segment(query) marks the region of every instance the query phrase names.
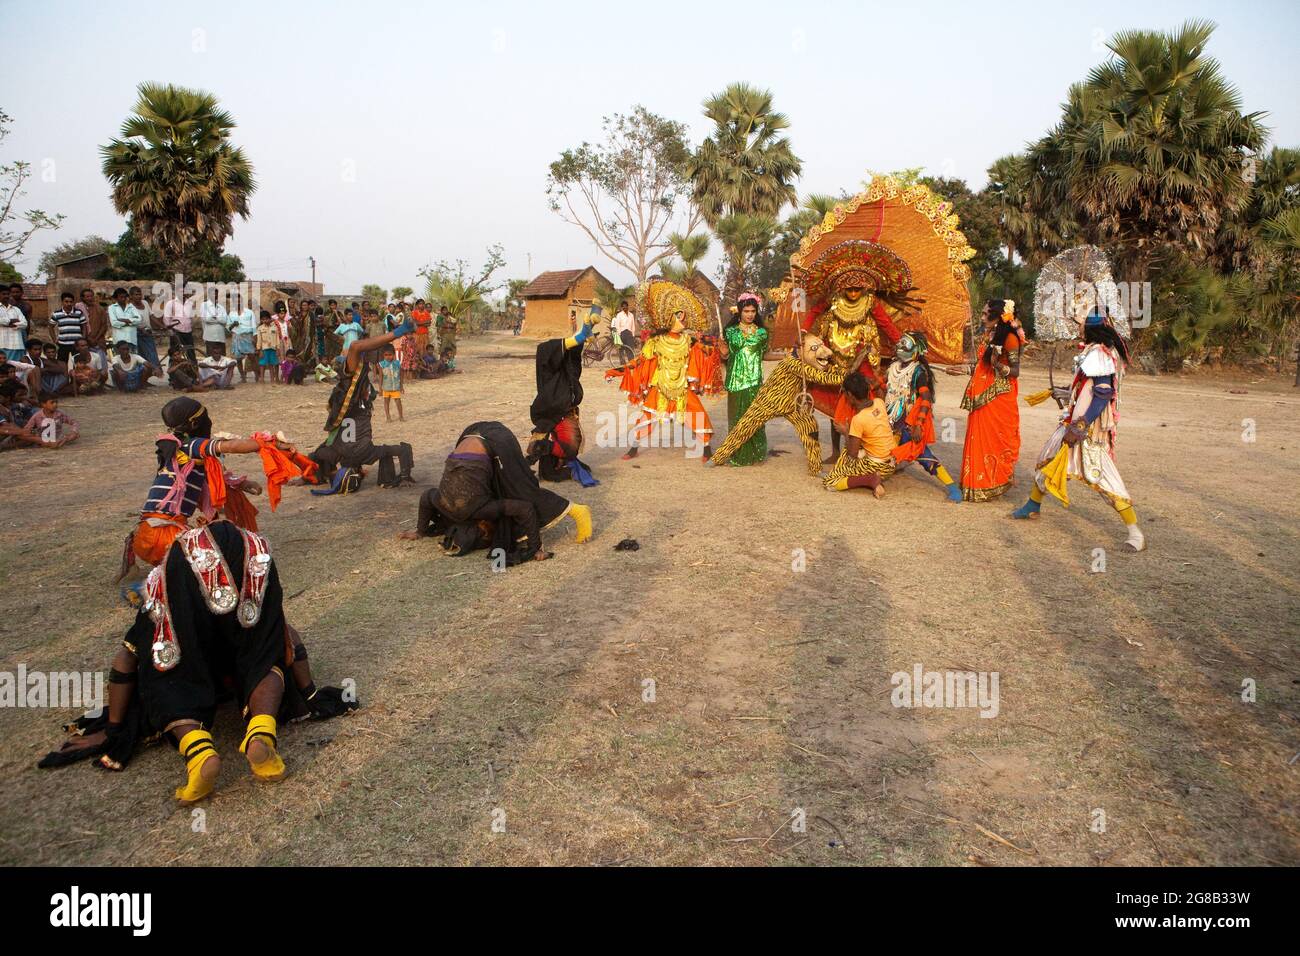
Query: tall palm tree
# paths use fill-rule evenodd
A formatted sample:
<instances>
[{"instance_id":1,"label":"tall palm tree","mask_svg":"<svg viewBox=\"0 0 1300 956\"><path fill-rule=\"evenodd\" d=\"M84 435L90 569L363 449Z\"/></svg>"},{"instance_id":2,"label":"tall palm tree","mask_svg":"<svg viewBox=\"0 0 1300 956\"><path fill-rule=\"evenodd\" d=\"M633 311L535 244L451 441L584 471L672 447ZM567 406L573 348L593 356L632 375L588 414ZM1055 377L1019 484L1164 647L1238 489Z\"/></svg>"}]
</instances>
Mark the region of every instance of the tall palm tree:
<instances>
[{"instance_id":1,"label":"tall palm tree","mask_svg":"<svg viewBox=\"0 0 1300 956\"><path fill-rule=\"evenodd\" d=\"M1177 247L1199 257L1212 247L1220 224L1247 204L1250 190L1242 175L1243 161L1262 147L1265 136L1260 113L1242 114L1240 94L1222 76L1218 63L1204 52L1215 25L1205 21L1189 21L1172 33L1139 30L1117 33L1108 46L1115 56L1092 71L1086 81L1071 88L1061 123L1029 151L1030 170L1043 205L1077 209L1085 240L1112 247L1118 263L1136 276L1145 275L1163 247Z\"/></svg>"},{"instance_id":2,"label":"tall palm tree","mask_svg":"<svg viewBox=\"0 0 1300 956\"><path fill-rule=\"evenodd\" d=\"M215 95L171 85L141 83L133 114L124 122L119 137L101 148L103 173L110 183L113 204L119 213L128 217L141 244L157 252L172 269L186 273L192 256L207 242L219 249L233 232L233 217L249 218L249 198L256 188L252 166L241 148L231 145L229 134L236 126L229 113L219 108Z\"/></svg>"},{"instance_id":3,"label":"tall palm tree","mask_svg":"<svg viewBox=\"0 0 1300 956\"><path fill-rule=\"evenodd\" d=\"M694 203L724 246L728 265L724 293L730 295L738 291L743 277L739 274L749 253L733 247L718 227L728 216L757 217L774 220L784 207L797 199L794 183L803 169L784 132L790 126L786 116L774 110L772 93L742 83L734 83L704 102L704 115L714 122L714 130L686 161L685 172L692 185ZM727 235L741 237L752 224L741 229L743 220L734 220Z\"/></svg>"}]
</instances>

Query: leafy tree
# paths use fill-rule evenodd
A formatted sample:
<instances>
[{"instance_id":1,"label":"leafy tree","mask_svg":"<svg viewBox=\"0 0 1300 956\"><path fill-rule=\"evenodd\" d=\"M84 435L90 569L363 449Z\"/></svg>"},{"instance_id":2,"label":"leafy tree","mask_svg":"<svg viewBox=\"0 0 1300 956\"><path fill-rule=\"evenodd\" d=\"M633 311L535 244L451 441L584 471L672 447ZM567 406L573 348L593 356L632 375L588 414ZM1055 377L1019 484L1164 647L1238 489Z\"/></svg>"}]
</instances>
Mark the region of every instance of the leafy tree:
<instances>
[{"instance_id":1,"label":"leafy tree","mask_svg":"<svg viewBox=\"0 0 1300 956\"><path fill-rule=\"evenodd\" d=\"M9 163L0 163L0 263L11 264L22 259L24 247L34 234L45 229L57 229L64 219L62 215L51 215L37 209L30 209L20 214L14 205L25 194L24 185L31 175L31 164L20 160ZM8 135L11 117L0 109L0 145Z\"/></svg>"},{"instance_id":2,"label":"leafy tree","mask_svg":"<svg viewBox=\"0 0 1300 956\"><path fill-rule=\"evenodd\" d=\"M145 247L129 224L119 239L106 250L109 254L109 265L98 273L97 278L109 280L144 280L170 282L175 278L173 268L158 251ZM243 281L246 277L242 262L238 256L224 253L220 247L203 240L191 251L187 276L191 281L203 283L212 282L226 283Z\"/></svg>"},{"instance_id":3,"label":"leafy tree","mask_svg":"<svg viewBox=\"0 0 1300 956\"><path fill-rule=\"evenodd\" d=\"M8 284L24 281L24 277L11 263L0 261L0 281Z\"/></svg>"},{"instance_id":4,"label":"leafy tree","mask_svg":"<svg viewBox=\"0 0 1300 956\"><path fill-rule=\"evenodd\" d=\"M414 291L411 287L399 286L393 288L392 292L393 300L402 302L413 295Z\"/></svg>"},{"instance_id":5,"label":"leafy tree","mask_svg":"<svg viewBox=\"0 0 1300 956\"><path fill-rule=\"evenodd\" d=\"M546 185L550 208L566 221L581 228L603 255L644 281L656 265L673 251L667 237L675 223L683 220L687 234L699 224L699 212L690 204L689 187L682 172L688 153L683 124L660 117L637 105L629 115L616 114L602 120L603 141L563 151L559 159L551 164Z\"/></svg>"},{"instance_id":6,"label":"leafy tree","mask_svg":"<svg viewBox=\"0 0 1300 956\"><path fill-rule=\"evenodd\" d=\"M361 290L361 297L366 303L375 307L380 310L389 302L387 290L375 284L364 284Z\"/></svg>"},{"instance_id":7,"label":"leafy tree","mask_svg":"<svg viewBox=\"0 0 1300 956\"><path fill-rule=\"evenodd\" d=\"M242 149L231 144L230 134L236 125L229 113L219 108L215 95L170 85L141 83L133 113L123 124L119 137L101 148L103 173L111 185L113 203L118 212L129 217L135 234L146 249L156 252L168 268L187 274L205 243L218 250L232 233L234 217L249 218L249 199L256 187L252 167Z\"/></svg>"},{"instance_id":8,"label":"leafy tree","mask_svg":"<svg viewBox=\"0 0 1300 956\"><path fill-rule=\"evenodd\" d=\"M53 248L41 255L38 261L37 273L51 280L54 276L55 266L60 263L109 251L113 245L111 241L96 235L86 237L57 244Z\"/></svg>"},{"instance_id":9,"label":"leafy tree","mask_svg":"<svg viewBox=\"0 0 1300 956\"><path fill-rule=\"evenodd\" d=\"M451 315L459 319L468 315L472 309L482 306L488 295L499 286L491 282L491 277L505 262L502 245L496 244L488 248L486 261L481 271L475 276L464 259L453 262L439 261L421 269L418 274L426 279L425 299L435 308L447 307Z\"/></svg>"}]
</instances>

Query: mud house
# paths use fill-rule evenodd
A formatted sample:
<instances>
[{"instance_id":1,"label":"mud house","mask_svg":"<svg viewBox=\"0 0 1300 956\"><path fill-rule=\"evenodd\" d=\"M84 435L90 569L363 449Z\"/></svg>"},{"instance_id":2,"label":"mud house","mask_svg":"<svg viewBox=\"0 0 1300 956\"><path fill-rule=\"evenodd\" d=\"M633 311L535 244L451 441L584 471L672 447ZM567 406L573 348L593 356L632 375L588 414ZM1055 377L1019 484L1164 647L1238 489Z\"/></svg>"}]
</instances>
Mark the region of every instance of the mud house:
<instances>
[{"instance_id":1,"label":"mud house","mask_svg":"<svg viewBox=\"0 0 1300 956\"><path fill-rule=\"evenodd\" d=\"M544 339L564 336L570 333L570 311L577 311L581 317L593 303L599 289L613 289L613 284L593 267L582 269L543 272L531 281L520 294L526 305L522 334L531 338Z\"/></svg>"}]
</instances>

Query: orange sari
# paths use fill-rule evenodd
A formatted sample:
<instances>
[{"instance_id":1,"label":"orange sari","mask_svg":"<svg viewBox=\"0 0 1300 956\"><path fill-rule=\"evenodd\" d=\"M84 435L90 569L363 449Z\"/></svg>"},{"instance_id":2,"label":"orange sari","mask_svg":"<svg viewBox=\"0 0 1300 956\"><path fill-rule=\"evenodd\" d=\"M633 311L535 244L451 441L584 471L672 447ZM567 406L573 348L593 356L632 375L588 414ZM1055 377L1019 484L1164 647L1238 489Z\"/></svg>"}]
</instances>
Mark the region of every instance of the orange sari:
<instances>
[{"instance_id":1,"label":"orange sari","mask_svg":"<svg viewBox=\"0 0 1300 956\"><path fill-rule=\"evenodd\" d=\"M960 480L964 501L989 501L1005 493L1014 482L1014 468L1019 456L1020 445L1018 401L1018 378L1009 378L999 374L985 357L990 346L986 347L975 367L962 400L962 407L969 411ZM1004 343L1004 353L1020 347L1016 333L1010 333ZM1005 371L1006 361L995 355L992 360Z\"/></svg>"}]
</instances>

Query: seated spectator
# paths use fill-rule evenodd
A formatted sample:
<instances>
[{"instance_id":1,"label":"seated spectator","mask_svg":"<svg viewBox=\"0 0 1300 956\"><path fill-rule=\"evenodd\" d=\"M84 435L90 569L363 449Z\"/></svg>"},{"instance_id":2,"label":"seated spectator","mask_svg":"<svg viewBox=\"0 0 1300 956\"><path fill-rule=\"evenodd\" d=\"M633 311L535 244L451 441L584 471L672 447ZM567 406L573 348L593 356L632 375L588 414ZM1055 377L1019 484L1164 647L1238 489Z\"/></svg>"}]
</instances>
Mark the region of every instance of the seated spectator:
<instances>
[{"instance_id":1,"label":"seated spectator","mask_svg":"<svg viewBox=\"0 0 1300 956\"><path fill-rule=\"evenodd\" d=\"M70 374L72 379L74 394L81 395L93 394L103 390L108 380L108 375L102 355L91 348L87 339L83 337L76 338L75 349L70 358Z\"/></svg>"},{"instance_id":2,"label":"seated spectator","mask_svg":"<svg viewBox=\"0 0 1300 956\"><path fill-rule=\"evenodd\" d=\"M229 389L234 387L234 375L240 363L225 354L225 343L208 340L205 344L208 350L207 354L197 364L200 381L207 385L220 389Z\"/></svg>"},{"instance_id":3,"label":"seated spectator","mask_svg":"<svg viewBox=\"0 0 1300 956\"><path fill-rule=\"evenodd\" d=\"M124 341L119 341L114 344L114 352L109 371L112 385L123 393L138 392L148 388L150 384L148 378L151 367L148 361L132 350L131 343Z\"/></svg>"},{"instance_id":4,"label":"seated spectator","mask_svg":"<svg viewBox=\"0 0 1300 956\"><path fill-rule=\"evenodd\" d=\"M10 448L25 444L40 444L40 439L34 440L26 431L26 426L36 410L27 403L27 390L21 381L12 378L0 383L0 436L4 448Z\"/></svg>"},{"instance_id":5,"label":"seated spectator","mask_svg":"<svg viewBox=\"0 0 1300 956\"><path fill-rule=\"evenodd\" d=\"M67 363L59 358L59 349L54 343L44 343L42 350L42 374L43 394L66 395L70 396L75 394L75 388L71 378Z\"/></svg>"},{"instance_id":6,"label":"seated spectator","mask_svg":"<svg viewBox=\"0 0 1300 956\"><path fill-rule=\"evenodd\" d=\"M44 448L59 448L79 438L79 427L76 421L58 409L59 401L58 396L48 395L41 400L40 409L28 421L25 427L28 434L37 438Z\"/></svg>"},{"instance_id":7,"label":"seated spectator","mask_svg":"<svg viewBox=\"0 0 1300 956\"><path fill-rule=\"evenodd\" d=\"M188 393L208 391L215 386L210 381L204 381L197 363L190 361L187 352L178 345L170 350L168 368L168 381L173 389Z\"/></svg>"},{"instance_id":8,"label":"seated spectator","mask_svg":"<svg viewBox=\"0 0 1300 956\"><path fill-rule=\"evenodd\" d=\"M31 394L38 397L45 394L72 394L72 384L65 364L57 360L57 346L33 338L27 341L27 359L25 363L15 363L25 374L25 379Z\"/></svg>"},{"instance_id":9,"label":"seated spectator","mask_svg":"<svg viewBox=\"0 0 1300 956\"><path fill-rule=\"evenodd\" d=\"M281 381L289 384L302 385L307 371L306 366L299 361L296 349L289 348L286 353L285 359L281 362L280 369Z\"/></svg>"}]
</instances>

